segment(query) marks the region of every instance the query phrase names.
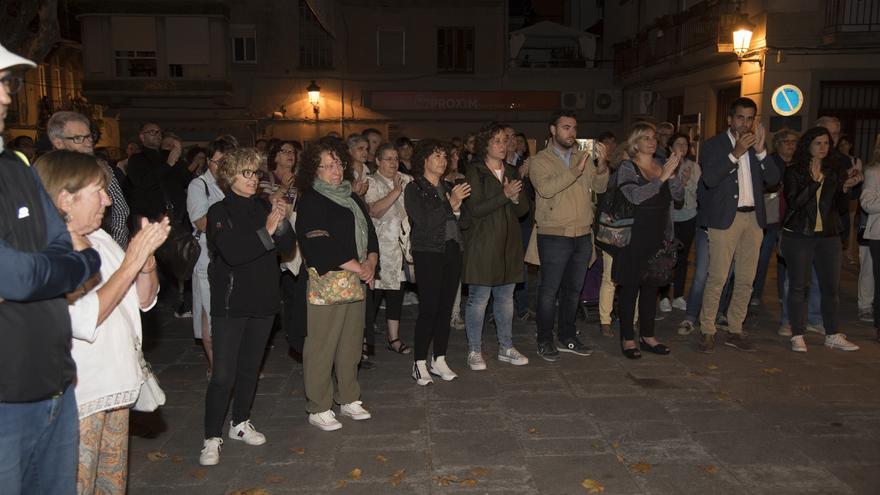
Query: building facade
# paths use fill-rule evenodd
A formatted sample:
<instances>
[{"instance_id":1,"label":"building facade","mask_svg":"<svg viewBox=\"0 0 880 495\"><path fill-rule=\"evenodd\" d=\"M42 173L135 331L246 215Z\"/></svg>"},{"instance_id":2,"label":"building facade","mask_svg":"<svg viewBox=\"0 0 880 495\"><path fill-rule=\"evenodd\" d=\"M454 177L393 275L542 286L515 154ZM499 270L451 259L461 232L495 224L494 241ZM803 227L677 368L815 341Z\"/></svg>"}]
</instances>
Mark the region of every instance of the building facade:
<instances>
[{"instance_id":1,"label":"building facade","mask_svg":"<svg viewBox=\"0 0 880 495\"><path fill-rule=\"evenodd\" d=\"M205 142L220 134L232 133L246 144L261 136L308 141L333 131L344 136L373 126L392 139L403 134L413 138L462 136L493 120L506 121L543 143L549 115L563 106L578 112L582 136L620 127L622 94L612 83L612 64L602 63L595 36L584 31L598 14L595 8L587 12L579 2L560 2L560 22L545 21L520 29L513 29L507 0L294 0L160 1L150 2L129 1L105 2L76 1L82 31L84 94L92 101L104 105L106 114L117 116L122 136L135 136L141 122L152 119L189 142ZM306 91L313 82L320 87L320 99L313 106Z\"/></svg>"},{"instance_id":2,"label":"building facade","mask_svg":"<svg viewBox=\"0 0 880 495\"><path fill-rule=\"evenodd\" d=\"M614 79L624 90L624 112L627 122L640 118L681 123L685 129L700 121L702 138L710 137L726 128L726 109L731 101L740 96L750 97L758 104L760 121L772 132L784 127L807 130L820 115L833 115L841 118L843 130L854 138L857 154L864 160L869 158L880 127L880 0L705 0L696 2L624 0L619 2L607 2L605 25L621 27L606 33L605 56L616 61ZM775 89L786 84L796 85L803 93L803 105L795 114L786 116L774 110L771 101ZM750 45L741 60L733 51L733 33L744 20L751 25L753 32Z\"/></svg>"}]
</instances>

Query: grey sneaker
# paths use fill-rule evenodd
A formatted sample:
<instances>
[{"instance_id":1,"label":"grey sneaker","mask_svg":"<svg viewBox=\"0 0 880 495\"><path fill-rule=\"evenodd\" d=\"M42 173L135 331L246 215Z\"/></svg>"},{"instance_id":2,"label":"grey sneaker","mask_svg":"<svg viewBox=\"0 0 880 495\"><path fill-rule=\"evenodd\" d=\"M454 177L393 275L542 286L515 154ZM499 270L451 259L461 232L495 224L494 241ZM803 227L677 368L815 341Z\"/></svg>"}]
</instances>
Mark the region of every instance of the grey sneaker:
<instances>
[{"instance_id":1,"label":"grey sneaker","mask_svg":"<svg viewBox=\"0 0 880 495\"><path fill-rule=\"evenodd\" d=\"M807 348L804 339L802 335L793 336L790 340L792 351L802 353L807 353Z\"/></svg>"},{"instance_id":2,"label":"grey sneaker","mask_svg":"<svg viewBox=\"0 0 880 495\"><path fill-rule=\"evenodd\" d=\"M556 350L563 352L568 352L582 356L590 356L593 352L591 348L585 345L578 340L577 337L572 337L559 342Z\"/></svg>"},{"instance_id":3,"label":"grey sneaker","mask_svg":"<svg viewBox=\"0 0 880 495\"><path fill-rule=\"evenodd\" d=\"M537 350L538 355L548 362L554 362L558 360L559 356L559 352L551 340L547 342L539 342Z\"/></svg>"},{"instance_id":4,"label":"grey sneaker","mask_svg":"<svg viewBox=\"0 0 880 495\"><path fill-rule=\"evenodd\" d=\"M865 322L869 322L869 323L874 321L873 315L873 311L870 307L866 309L860 309L858 312L858 320Z\"/></svg>"},{"instance_id":5,"label":"grey sneaker","mask_svg":"<svg viewBox=\"0 0 880 495\"><path fill-rule=\"evenodd\" d=\"M471 351L467 357L467 363L470 369L474 371L481 371L486 369L487 367L486 363L482 356L481 352Z\"/></svg>"},{"instance_id":6,"label":"grey sneaker","mask_svg":"<svg viewBox=\"0 0 880 495\"><path fill-rule=\"evenodd\" d=\"M520 366L527 365L529 362L528 358L522 354L516 349L512 347L505 349L499 349L498 359L499 361L508 363L516 366Z\"/></svg>"},{"instance_id":7,"label":"grey sneaker","mask_svg":"<svg viewBox=\"0 0 880 495\"><path fill-rule=\"evenodd\" d=\"M860 349L857 345L847 340L846 335L839 333L835 334L829 335L825 337L825 346L826 346L832 349L838 349L844 351L856 351Z\"/></svg>"}]
</instances>

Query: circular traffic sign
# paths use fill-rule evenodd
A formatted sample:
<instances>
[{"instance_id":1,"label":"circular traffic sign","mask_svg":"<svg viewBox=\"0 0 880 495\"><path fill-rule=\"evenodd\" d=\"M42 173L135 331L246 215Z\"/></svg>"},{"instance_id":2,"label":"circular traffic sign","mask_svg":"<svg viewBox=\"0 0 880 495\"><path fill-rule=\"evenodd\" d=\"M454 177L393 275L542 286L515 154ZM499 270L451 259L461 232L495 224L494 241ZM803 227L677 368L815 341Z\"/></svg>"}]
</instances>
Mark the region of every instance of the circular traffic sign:
<instances>
[{"instance_id":1,"label":"circular traffic sign","mask_svg":"<svg viewBox=\"0 0 880 495\"><path fill-rule=\"evenodd\" d=\"M773 93L771 100L772 106L775 112L782 116L790 116L799 112L803 106L804 100L803 93L797 86L790 84L786 84L777 88Z\"/></svg>"}]
</instances>

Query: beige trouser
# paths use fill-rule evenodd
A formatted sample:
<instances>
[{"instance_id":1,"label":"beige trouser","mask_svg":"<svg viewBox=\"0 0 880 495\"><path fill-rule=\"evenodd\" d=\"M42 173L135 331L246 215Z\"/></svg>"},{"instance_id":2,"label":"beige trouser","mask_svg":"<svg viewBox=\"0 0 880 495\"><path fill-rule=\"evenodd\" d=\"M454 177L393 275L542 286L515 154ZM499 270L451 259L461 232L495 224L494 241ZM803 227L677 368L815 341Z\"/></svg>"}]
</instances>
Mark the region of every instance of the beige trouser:
<instances>
[{"instance_id":1,"label":"beige trouser","mask_svg":"<svg viewBox=\"0 0 880 495\"><path fill-rule=\"evenodd\" d=\"M610 325L612 321L612 315L616 286L612 278L612 269L613 257L604 251L602 252L603 260L603 270L602 281L599 292L599 308L600 324ZM636 311L634 317L634 323L638 322L638 311ZM638 305L638 296L635 304Z\"/></svg>"},{"instance_id":2,"label":"beige trouser","mask_svg":"<svg viewBox=\"0 0 880 495\"><path fill-rule=\"evenodd\" d=\"M735 262L735 278L732 296L727 312L727 316L730 333L741 333L751 295L763 234L756 220L755 212L737 212L733 222L728 229L708 229L709 245L709 271L704 293L700 322L702 333L712 335L716 333L715 323L721 294L732 262Z\"/></svg>"},{"instance_id":3,"label":"beige trouser","mask_svg":"<svg viewBox=\"0 0 880 495\"><path fill-rule=\"evenodd\" d=\"M347 404L360 399L360 388L357 380L358 366L361 357L363 335L365 323L365 301L360 301L352 303L322 306L307 304L308 335L305 340L303 352L303 370L305 391L308 402L306 410L310 413L318 413L331 409L334 401L339 404ZM335 366L336 392L334 396L334 368Z\"/></svg>"}]
</instances>

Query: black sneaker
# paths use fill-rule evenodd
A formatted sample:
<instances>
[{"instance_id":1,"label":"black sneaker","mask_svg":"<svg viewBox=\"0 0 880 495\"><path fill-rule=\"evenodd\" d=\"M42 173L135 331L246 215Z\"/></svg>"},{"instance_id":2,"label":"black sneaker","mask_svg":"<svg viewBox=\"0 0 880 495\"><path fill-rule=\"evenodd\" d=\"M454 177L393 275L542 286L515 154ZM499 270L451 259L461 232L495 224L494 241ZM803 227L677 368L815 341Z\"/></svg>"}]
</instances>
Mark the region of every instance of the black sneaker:
<instances>
[{"instance_id":1,"label":"black sneaker","mask_svg":"<svg viewBox=\"0 0 880 495\"><path fill-rule=\"evenodd\" d=\"M583 356L589 356L592 354L593 350L579 341L576 336L561 341L557 347L557 350L563 352L568 352Z\"/></svg>"},{"instance_id":2,"label":"black sneaker","mask_svg":"<svg viewBox=\"0 0 880 495\"><path fill-rule=\"evenodd\" d=\"M546 342L539 342L538 345L537 354L545 360L549 362L553 362L557 361L559 357L559 353L557 349L554 345L552 341Z\"/></svg>"}]
</instances>

